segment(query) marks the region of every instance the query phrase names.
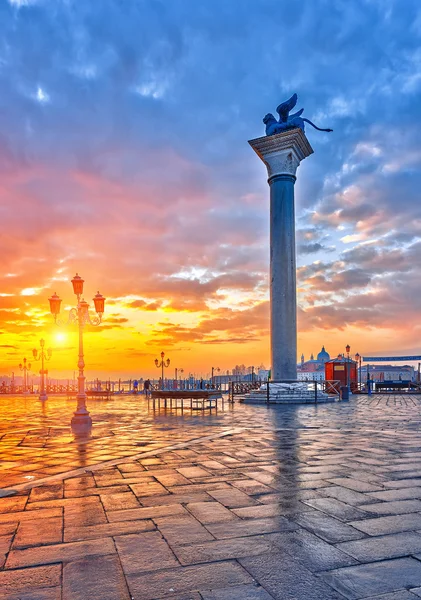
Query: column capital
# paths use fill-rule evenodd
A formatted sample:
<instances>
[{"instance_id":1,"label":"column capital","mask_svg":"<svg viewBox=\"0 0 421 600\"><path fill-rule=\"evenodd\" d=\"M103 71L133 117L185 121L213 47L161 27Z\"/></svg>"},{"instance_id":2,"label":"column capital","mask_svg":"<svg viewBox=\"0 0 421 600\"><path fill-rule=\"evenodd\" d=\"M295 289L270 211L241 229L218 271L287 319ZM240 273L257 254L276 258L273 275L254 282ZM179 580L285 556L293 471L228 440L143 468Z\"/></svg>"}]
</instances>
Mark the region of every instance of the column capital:
<instances>
[{"instance_id":1,"label":"column capital","mask_svg":"<svg viewBox=\"0 0 421 600\"><path fill-rule=\"evenodd\" d=\"M314 152L309 142L301 128L294 128L275 135L265 136L251 140L248 142L256 153L265 164L267 168L269 178L278 175L290 175L295 176L297 168L302 160L310 155Z\"/></svg>"}]
</instances>

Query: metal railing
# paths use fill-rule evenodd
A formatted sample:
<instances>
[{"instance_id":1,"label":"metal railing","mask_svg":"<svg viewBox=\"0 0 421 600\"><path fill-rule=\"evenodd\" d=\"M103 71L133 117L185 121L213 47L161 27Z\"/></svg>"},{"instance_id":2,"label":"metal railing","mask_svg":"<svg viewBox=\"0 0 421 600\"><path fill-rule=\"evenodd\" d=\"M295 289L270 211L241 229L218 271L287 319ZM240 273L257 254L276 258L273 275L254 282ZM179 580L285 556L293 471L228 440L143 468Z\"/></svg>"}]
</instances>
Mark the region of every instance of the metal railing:
<instances>
[{"instance_id":1,"label":"metal railing","mask_svg":"<svg viewBox=\"0 0 421 600\"><path fill-rule=\"evenodd\" d=\"M321 394L326 394L332 397L336 397L339 401L341 397L341 385L339 380L322 380L318 381L310 380L271 380L263 382L262 381L250 382L231 382L229 390L229 402L235 402L235 397L241 397L255 390L261 389L265 392L266 398L266 403L270 402L271 391L270 388L272 384L291 384L298 383L307 385L307 391L313 392L313 398L315 403L317 403ZM283 393L292 396L298 392L292 388L289 390L286 388Z\"/></svg>"}]
</instances>

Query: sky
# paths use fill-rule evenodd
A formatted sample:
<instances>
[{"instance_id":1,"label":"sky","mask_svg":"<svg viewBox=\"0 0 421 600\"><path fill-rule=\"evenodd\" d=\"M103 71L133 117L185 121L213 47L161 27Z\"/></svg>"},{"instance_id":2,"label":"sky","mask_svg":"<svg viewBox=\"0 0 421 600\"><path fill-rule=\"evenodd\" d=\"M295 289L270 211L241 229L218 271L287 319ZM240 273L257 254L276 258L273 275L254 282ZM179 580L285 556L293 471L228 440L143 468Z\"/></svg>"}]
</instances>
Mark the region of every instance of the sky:
<instances>
[{"instance_id":1,"label":"sky","mask_svg":"<svg viewBox=\"0 0 421 600\"><path fill-rule=\"evenodd\" d=\"M298 354L318 353L323 343L333 356L350 344L352 353L384 355L419 353L421 302L421 150L419 128L421 113L421 3L417 0L173 0L0 0L0 374L9 375L43 338L53 350L49 373L68 377L76 367L77 333L74 327L57 327L49 313L48 298L55 291L62 297L62 319L75 302L70 281L77 271L85 280L84 296L89 303L98 290L107 298L103 326L85 328L87 376L157 376L154 360L163 350L174 368L206 375L214 365L224 371L238 364L269 366L268 264L269 204L266 170L246 141L264 135L263 116L295 92L306 117L334 130L331 134L305 129L314 152L297 170L296 207L299 321Z\"/></svg>"}]
</instances>

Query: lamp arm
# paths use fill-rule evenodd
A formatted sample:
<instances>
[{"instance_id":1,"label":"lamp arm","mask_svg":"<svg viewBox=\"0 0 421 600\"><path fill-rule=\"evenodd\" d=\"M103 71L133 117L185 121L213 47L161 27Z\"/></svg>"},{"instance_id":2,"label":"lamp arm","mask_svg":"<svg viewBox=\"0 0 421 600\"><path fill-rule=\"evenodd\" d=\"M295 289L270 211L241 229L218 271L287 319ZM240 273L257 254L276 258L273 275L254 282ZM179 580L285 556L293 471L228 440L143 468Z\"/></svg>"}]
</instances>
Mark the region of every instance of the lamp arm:
<instances>
[{"instance_id":1,"label":"lamp arm","mask_svg":"<svg viewBox=\"0 0 421 600\"><path fill-rule=\"evenodd\" d=\"M101 322L102 321L101 316L92 316L87 312L86 312L83 318L83 324L89 323L90 325L94 326L98 326Z\"/></svg>"},{"instance_id":2,"label":"lamp arm","mask_svg":"<svg viewBox=\"0 0 421 600\"><path fill-rule=\"evenodd\" d=\"M68 318L67 322L62 320L58 318L55 319L55 323L59 326L67 326L71 324L74 324L78 322L78 318L77 309L75 308L71 308L68 313Z\"/></svg>"}]
</instances>

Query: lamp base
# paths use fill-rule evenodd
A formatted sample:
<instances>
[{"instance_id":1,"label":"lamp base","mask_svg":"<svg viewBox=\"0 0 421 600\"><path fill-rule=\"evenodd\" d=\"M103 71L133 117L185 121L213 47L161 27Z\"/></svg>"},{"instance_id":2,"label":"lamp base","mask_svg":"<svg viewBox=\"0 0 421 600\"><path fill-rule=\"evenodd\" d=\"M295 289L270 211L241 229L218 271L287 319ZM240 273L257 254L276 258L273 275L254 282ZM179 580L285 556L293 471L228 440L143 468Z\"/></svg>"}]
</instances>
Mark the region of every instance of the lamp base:
<instances>
[{"instance_id":1,"label":"lamp base","mask_svg":"<svg viewBox=\"0 0 421 600\"><path fill-rule=\"evenodd\" d=\"M76 414L72 417L71 422L72 427L75 426L84 426L91 427L92 425L92 419L89 414L84 415Z\"/></svg>"}]
</instances>

